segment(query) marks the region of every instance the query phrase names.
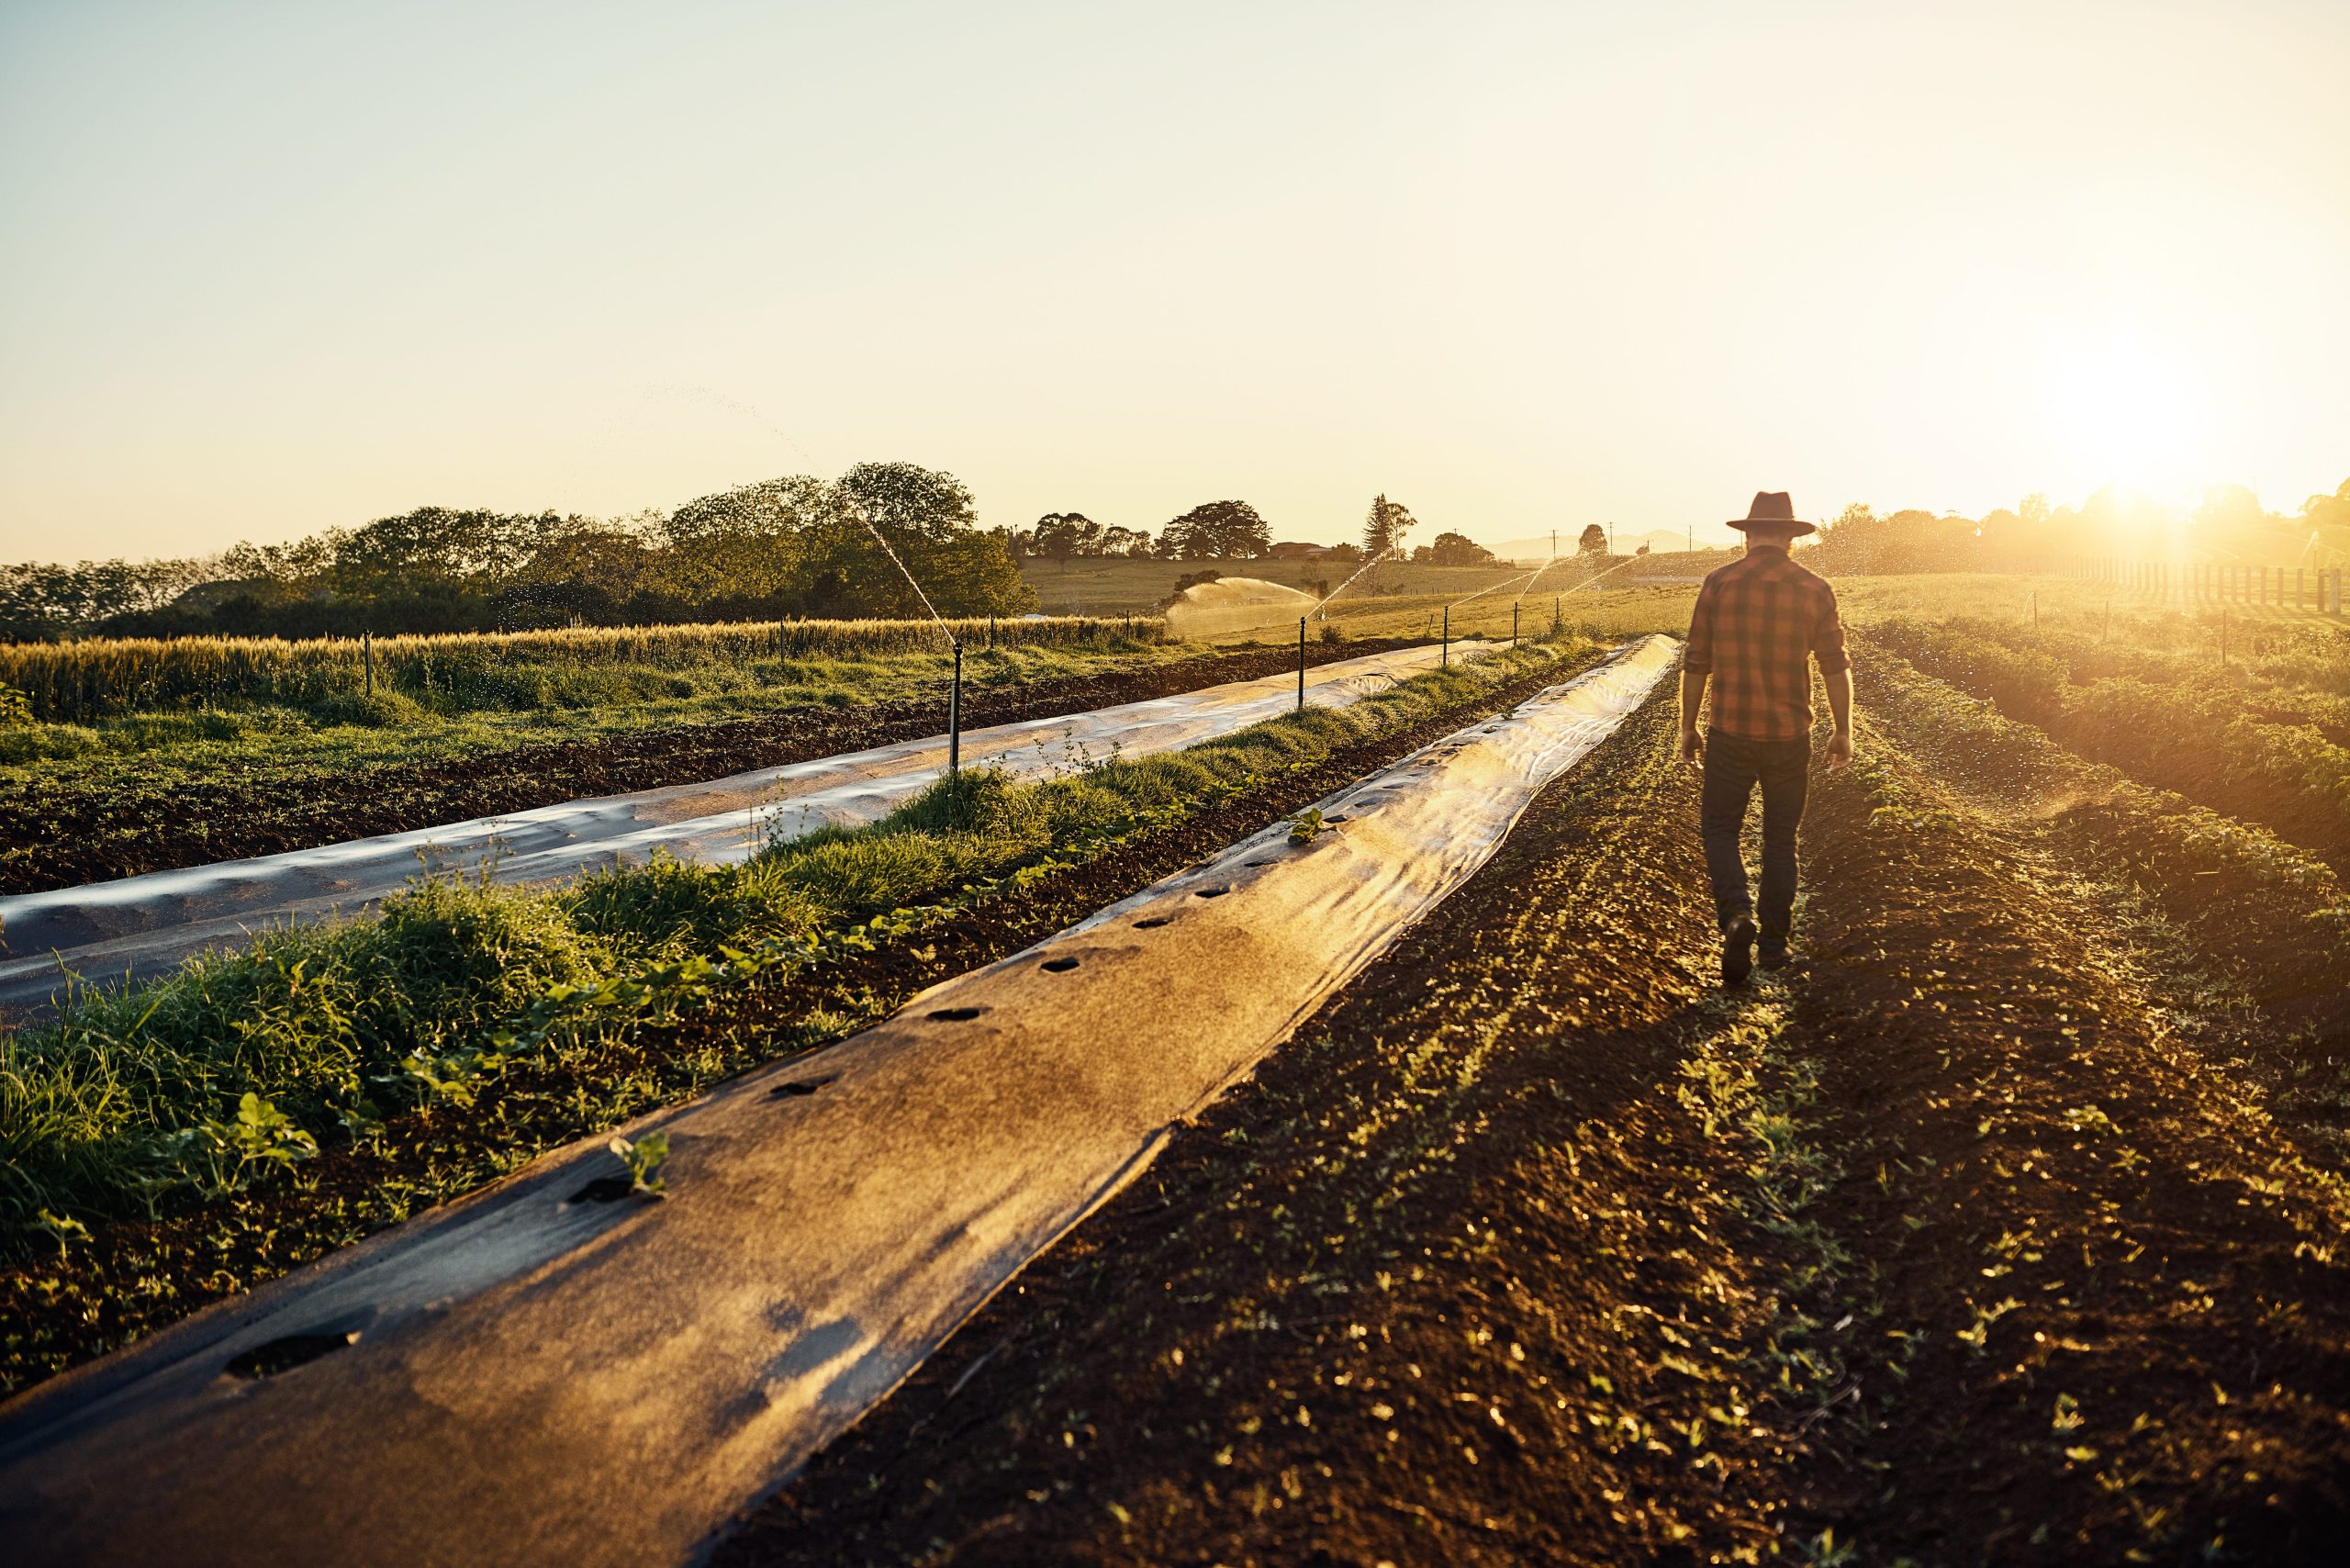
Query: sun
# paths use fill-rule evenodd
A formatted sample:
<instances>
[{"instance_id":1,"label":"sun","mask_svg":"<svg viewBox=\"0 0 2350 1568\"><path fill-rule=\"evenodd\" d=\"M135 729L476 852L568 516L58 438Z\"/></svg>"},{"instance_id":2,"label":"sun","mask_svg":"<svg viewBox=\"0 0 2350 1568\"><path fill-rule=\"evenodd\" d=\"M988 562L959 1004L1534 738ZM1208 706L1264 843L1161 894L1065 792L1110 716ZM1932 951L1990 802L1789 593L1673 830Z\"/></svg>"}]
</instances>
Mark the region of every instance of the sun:
<instances>
[{"instance_id":1,"label":"sun","mask_svg":"<svg viewBox=\"0 0 2350 1568\"><path fill-rule=\"evenodd\" d=\"M2154 495L2186 488L2194 479L2209 419L2200 377L2180 355L2136 332L2121 333L2072 339L2052 345L2042 375L2043 416L2052 435L2075 469L2092 484L2110 482Z\"/></svg>"}]
</instances>

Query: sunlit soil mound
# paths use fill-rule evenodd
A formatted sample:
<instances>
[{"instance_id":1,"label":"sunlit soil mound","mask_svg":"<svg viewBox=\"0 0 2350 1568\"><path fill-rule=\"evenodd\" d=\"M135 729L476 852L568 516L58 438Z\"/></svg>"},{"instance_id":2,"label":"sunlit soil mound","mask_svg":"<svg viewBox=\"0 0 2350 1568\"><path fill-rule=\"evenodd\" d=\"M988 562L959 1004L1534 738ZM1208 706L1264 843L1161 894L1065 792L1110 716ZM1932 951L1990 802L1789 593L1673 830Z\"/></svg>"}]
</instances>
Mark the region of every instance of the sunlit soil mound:
<instances>
[{"instance_id":1,"label":"sunlit soil mound","mask_svg":"<svg viewBox=\"0 0 2350 1568\"><path fill-rule=\"evenodd\" d=\"M1312 595L1270 581L1244 577L1227 577L1192 586L1181 592L1164 612L1169 631L1181 639L1202 638L1292 622L1314 612L1320 602Z\"/></svg>"}]
</instances>

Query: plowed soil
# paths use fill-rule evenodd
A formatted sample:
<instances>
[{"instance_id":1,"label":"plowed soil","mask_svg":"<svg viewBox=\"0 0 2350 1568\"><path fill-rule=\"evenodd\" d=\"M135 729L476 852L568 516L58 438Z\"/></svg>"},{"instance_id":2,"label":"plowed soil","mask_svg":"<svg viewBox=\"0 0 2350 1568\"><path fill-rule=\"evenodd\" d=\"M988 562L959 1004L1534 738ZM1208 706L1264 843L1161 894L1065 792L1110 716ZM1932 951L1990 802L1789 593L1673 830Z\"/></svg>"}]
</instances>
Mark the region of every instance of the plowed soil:
<instances>
[{"instance_id":1,"label":"plowed soil","mask_svg":"<svg viewBox=\"0 0 2350 1568\"><path fill-rule=\"evenodd\" d=\"M592 797L693 782L945 733L948 706L943 690L936 698L847 709L814 709L725 722L690 724L589 741L545 742L426 765L381 766L305 778L297 790L282 778L164 777L99 798L45 787L37 772L0 789L0 894L23 893L422 828ZM964 722L971 728L1069 714L1294 670L1295 650L1257 650L1158 665L1123 674L1041 681L1004 689L968 689ZM1309 644L1309 666L1406 645L1407 639Z\"/></svg>"},{"instance_id":2,"label":"plowed soil","mask_svg":"<svg viewBox=\"0 0 2350 1568\"><path fill-rule=\"evenodd\" d=\"M1899 704L1874 709L1862 741L1886 766L1816 779L1799 967L1732 994L1715 991L1691 776L1670 766L1663 699L1540 800L1490 867L1173 1144L1147 1173L1028 1270L892 1397L743 1523L718 1558L744 1563L1392 1563L2340 1562L2350 1533L2350 1204L2264 1092L2172 1027L2187 984L2131 943L2120 889L2052 861L2023 778L2004 817L1947 793L1906 753ZM2231 1049L2285 1048L2251 1019ZM1881 812L1896 782L1911 809Z\"/></svg>"}]
</instances>

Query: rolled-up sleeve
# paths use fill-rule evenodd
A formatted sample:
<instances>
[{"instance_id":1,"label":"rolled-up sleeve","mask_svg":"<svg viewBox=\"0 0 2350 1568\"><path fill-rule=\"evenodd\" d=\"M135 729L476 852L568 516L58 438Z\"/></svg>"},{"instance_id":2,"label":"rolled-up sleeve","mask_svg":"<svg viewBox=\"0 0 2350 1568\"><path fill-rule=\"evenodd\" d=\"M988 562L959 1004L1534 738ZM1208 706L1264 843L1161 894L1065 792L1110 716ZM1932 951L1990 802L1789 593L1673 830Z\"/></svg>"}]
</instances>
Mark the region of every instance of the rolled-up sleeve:
<instances>
[{"instance_id":1,"label":"rolled-up sleeve","mask_svg":"<svg viewBox=\"0 0 2350 1568\"><path fill-rule=\"evenodd\" d=\"M1822 674L1833 674L1849 668L1851 662L1845 644L1845 637L1834 592L1830 589L1823 594L1823 605L1813 627L1810 646Z\"/></svg>"},{"instance_id":2,"label":"rolled-up sleeve","mask_svg":"<svg viewBox=\"0 0 2350 1568\"><path fill-rule=\"evenodd\" d=\"M1702 587L1695 603L1684 651L1684 669L1690 674L1708 674L1714 667L1714 585L1709 581Z\"/></svg>"}]
</instances>

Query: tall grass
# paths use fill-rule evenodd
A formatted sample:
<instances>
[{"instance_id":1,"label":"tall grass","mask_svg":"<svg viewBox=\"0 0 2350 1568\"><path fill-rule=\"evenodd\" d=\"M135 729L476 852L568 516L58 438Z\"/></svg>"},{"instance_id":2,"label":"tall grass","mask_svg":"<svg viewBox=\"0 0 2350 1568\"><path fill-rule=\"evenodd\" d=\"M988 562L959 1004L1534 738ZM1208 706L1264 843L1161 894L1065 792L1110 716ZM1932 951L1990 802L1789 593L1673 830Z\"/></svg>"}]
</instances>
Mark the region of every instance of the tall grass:
<instances>
[{"instance_id":1,"label":"tall grass","mask_svg":"<svg viewBox=\"0 0 2350 1568\"><path fill-rule=\"evenodd\" d=\"M843 656L942 650L946 644L936 624L925 620L798 621L398 636L376 640L373 647L377 689L431 703L435 696L509 684L520 670L544 680L548 668L680 670L766 659ZM199 637L176 639L96 639L58 644L0 644L0 685L24 692L32 719L77 722L130 711L265 701L307 706L354 697L366 686L363 647L358 640ZM1124 637L1152 644L1168 640L1163 622L1151 618L1063 616L1034 620L963 620L946 623L968 647L1107 645Z\"/></svg>"}]
</instances>

